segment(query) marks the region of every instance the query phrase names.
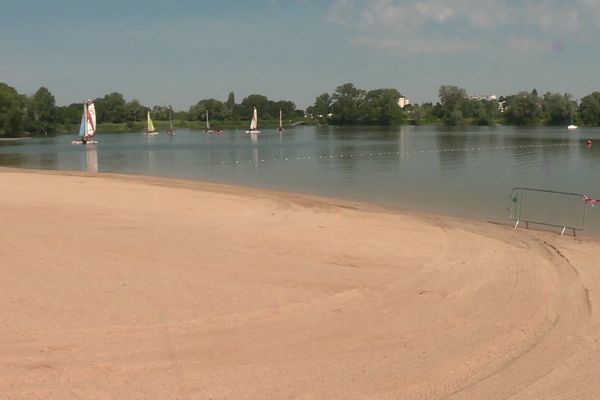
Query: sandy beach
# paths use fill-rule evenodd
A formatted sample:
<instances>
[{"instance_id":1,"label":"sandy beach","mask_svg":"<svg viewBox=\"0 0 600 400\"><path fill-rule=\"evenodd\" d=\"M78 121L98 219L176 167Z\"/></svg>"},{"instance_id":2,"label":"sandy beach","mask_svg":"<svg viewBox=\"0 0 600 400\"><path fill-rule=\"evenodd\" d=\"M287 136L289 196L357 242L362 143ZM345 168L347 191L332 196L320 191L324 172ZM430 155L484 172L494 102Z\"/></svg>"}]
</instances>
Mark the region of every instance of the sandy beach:
<instances>
[{"instance_id":1,"label":"sandy beach","mask_svg":"<svg viewBox=\"0 0 600 400\"><path fill-rule=\"evenodd\" d=\"M600 239L559 237L557 233L529 231L485 222L390 210L360 203L208 183L102 174L57 173L0 169L0 391L2 399L537 399L600 399Z\"/></svg>"}]
</instances>

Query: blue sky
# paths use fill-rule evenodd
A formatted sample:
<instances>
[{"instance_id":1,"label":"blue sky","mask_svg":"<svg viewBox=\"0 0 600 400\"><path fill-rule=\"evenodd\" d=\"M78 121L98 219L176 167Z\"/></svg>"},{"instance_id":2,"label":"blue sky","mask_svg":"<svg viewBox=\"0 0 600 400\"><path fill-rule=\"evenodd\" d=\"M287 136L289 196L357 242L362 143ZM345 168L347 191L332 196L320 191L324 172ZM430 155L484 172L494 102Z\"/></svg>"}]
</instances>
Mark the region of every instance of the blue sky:
<instances>
[{"instance_id":1,"label":"blue sky","mask_svg":"<svg viewBox=\"0 0 600 400\"><path fill-rule=\"evenodd\" d=\"M319 94L334 91L337 86L350 81L362 89L395 88L415 102L436 101L439 86L446 84L464 87L469 95L510 94L535 88L540 92L568 92L576 99L600 89L600 0L423 0L248 0L244 1L140 0L97 0L90 2L66 0L1 0L0 8L0 80L14 86L20 93L31 94L44 85L54 94L59 106L119 91L127 100L136 99L147 105L171 104L177 109L186 109L201 99L213 97L224 101L231 90L238 101L252 93L263 94L274 100L292 100L301 108L311 105Z\"/></svg>"}]
</instances>

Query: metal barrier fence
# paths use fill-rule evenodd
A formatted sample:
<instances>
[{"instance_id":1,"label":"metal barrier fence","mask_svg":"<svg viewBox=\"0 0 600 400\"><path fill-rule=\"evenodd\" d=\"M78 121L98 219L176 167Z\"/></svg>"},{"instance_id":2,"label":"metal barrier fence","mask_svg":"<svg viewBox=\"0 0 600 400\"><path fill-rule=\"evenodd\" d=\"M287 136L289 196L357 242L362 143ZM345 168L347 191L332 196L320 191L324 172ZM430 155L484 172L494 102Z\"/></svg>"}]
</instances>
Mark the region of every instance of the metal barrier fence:
<instances>
[{"instance_id":1,"label":"metal barrier fence","mask_svg":"<svg viewBox=\"0 0 600 400\"><path fill-rule=\"evenodd\" d=\"M524 222L528 228L529 223L532 223L562 228L561 235L562 237L566 229L572 229L575 237L577 229L581 231L584 229L587 206L584 195L580 194L553 191L518 187L512 189L510 212L510 219L516 221L514 228L518 227L519 223Z\"/></svg>"}]
</instances>

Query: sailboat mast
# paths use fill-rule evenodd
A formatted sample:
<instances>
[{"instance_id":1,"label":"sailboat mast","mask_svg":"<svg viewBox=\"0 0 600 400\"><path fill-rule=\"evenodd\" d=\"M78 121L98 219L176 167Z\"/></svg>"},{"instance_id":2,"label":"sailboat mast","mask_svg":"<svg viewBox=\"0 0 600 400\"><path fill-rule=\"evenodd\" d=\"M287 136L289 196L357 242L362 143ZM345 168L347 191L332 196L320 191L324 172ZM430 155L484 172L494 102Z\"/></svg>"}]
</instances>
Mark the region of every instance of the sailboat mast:
<instances>
[{"instance_id":1,"label":"sailboat mast","mask_svg":"<svg viewBox=\"0 0 600 400\"><path fill-rule=\"evenodd\" d=\"M88 107L87 102L84 102L84 112L85 118L84 133L84 137L87 138L89 133L88 130L89 130L88 125L89 117L88 112Z\"/></svg>"}]
</instances>

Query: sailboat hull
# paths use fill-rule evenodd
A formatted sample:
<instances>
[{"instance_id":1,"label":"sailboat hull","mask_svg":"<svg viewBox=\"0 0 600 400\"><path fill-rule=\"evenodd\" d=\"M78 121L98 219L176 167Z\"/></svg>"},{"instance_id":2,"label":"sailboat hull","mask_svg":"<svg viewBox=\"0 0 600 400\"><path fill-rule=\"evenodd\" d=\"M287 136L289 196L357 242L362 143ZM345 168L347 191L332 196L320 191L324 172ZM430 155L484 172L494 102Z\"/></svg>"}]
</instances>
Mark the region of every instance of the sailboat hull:
<instances>
[{"instance_id":1,"label":"sailboat hull","mask_svg":"<svg viewBox=\"0 0 600 400\"><path fill-rule=\"evenodd\" d=\"M85 142L85 143L83 141L79 140L74 140L70 143L74 144L96 144L99 142L94 140L93 140Z\"/></svg>"},{"instance_id":2,"label":"sailboat hull","mask_svg":"<svg viewBox=\"0 0 600 400\"><path fill-rule=\"evenodd\" d=\"M254 134L261 133L261 131L257 130L247 130L246 133L250 134Z\"/></svg>"}]
</instances>

